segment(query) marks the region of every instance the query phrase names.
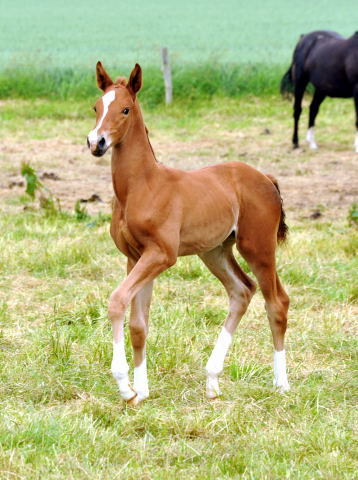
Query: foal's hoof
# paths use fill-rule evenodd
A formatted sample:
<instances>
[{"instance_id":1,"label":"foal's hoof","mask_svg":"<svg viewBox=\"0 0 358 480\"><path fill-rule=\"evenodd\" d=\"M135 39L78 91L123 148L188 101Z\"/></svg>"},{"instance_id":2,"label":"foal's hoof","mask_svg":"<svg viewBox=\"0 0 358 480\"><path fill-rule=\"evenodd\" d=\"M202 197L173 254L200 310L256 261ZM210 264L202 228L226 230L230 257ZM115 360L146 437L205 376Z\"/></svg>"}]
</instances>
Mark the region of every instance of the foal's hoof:
<instances>
[{"instance_id":1,"label":"foal's hoof","mask_svg":"<svg viewBox=\"0 0 358 480\"><path fill-rule=\"evenodd\" d=\"M126 401L127 405L134 407L136 407L139 403L140 401L137 393L135 393L135 395L130 399Z\"/></svg>"},{"instance_id":2,"label":"foal's hoof","mask_svg":"<svg viewBox=\"0 0 358 480\"><path fill-rule=\"evenodd\" d=\"M208 375L206 385L206 395L209 400L216 400L221 394L220 388L219 387L218 378L219 377L215 376Z\"/></svg>"},{"instance_id":3,"label":"foal's hoof","mask_svg":"<svg viewBox=\"0 0 358 480\"><path fill-rule=\"evenodd\" d=\"M286 381L281 383L277 382L276 383L275 379L273 383L274 387L278 393L284 393L289 391L290 390L290 386L288 382Z\"/></svg>"},{"instance_id":4,"label":"foal's hoof","mask_svg":"<svg viewBox=\"0 0 358 480\"><path fill-rule=\"evenodd\" d=\"M207 396L208 401L211 403L215 403L219 401L220 399L221 398L217 395L215 396L210 396L212 397Z\"/></svg>"}]
</instances>

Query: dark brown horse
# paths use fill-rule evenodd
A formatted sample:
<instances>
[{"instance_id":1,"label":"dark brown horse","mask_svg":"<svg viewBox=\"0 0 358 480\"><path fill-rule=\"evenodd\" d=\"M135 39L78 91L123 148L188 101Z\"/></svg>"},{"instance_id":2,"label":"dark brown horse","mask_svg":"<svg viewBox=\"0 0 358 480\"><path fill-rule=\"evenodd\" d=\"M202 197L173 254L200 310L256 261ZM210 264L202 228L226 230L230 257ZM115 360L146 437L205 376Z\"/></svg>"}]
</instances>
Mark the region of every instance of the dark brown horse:
<instances>
[{"instance_id":1,"label":"dark brown horse","mask_svg":"<svg viewBox=\"0 0 358 480\"><path fill-rule=\"evenodd\" d=\"M316 149L317 145L314 138L314 130L315 120L322 102L327 96L332 97L349 98L354 97L356 116L356 125L357 131L355 139L355 150L358 154L358 31L347 40L337 33L328 31L314 31L301 37L294 51L292 63L289 69L281 80L281 94L294 90L294 125L293 142L294 148L298 147L298 126L300 115L302 110L301 105L304 93L309 82L314 86L315 90L310 106L307 138L310 148Z\"/></svg>"},{"instance_id":2,"label":"dark brown horse","mask_svg":"<svg viewBox=\"0 0 358 480\"><path fill-rule=\"evenodd\" d=\"M243 163L235 162L216 165L189 172L171 168L157 162L150 144L137 97L142 81L141 68L137 64L131 73L128 83L121 78L113 82L99 61L96 68L98 86L105 93L95 102L96 125L86 138L92 155L101 156L112 146L112 174L114 194L111 234L117 247L127 258L127 277L111 295L109 310L113 331L113 349L112 372L117 382L122 398L133 405L149 396L145 347L153 282L158 275L176 262L178 256L197 254L210 270L223 284L229 296L229 312L214 349L207 363L207 397L214 398L220 393L218 379L236 327L247 308L256 288L254 281L240 268L233 255L232 248L235 244L257 278L264 297L274 344L274 385L281 390L288 390L284 344L289 300L277 275L275 257L277 242L284 240L287 231L277 182L272 178ZM129 324L134 356L134 383L130 385L124 345L124 315L130 303L131 309Z\"/></svg>"}]
</instances>

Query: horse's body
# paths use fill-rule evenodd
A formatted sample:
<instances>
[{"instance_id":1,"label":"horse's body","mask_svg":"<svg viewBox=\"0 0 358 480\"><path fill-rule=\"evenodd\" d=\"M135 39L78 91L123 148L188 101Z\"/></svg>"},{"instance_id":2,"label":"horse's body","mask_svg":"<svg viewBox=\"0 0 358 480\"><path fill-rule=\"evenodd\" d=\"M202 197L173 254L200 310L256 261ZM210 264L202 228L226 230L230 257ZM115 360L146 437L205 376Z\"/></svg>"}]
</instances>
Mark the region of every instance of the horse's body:
<instances>
[{"instance_id":1,"label":"horse's body","mask_svg":"<svg viewBox=\"0 0 358 480\"><path fill-rule=\"evenodd\" d=\"M115 195L111 228L111 234L117 247L128 258L128 276L111 295L109 313L113 328L114 344L112 371L123 399L135 404L149 395L146 369L145 342L148 330L148 319L153 281L159 274L174 264L178 256L197 254L224 286L229 296L230 310L207 366L207 396L212 399L219 394L218 375L222 372L224 360L237 324L246 310L256 287L250 277L243 272L233 256L232 247L235 243L257 277L264 295L274 343L274 383L281 391L289 388L286 373L284 344L289 300L279 281L275 266L275 252L277 241L284 240L287 229L277 184L275 180L240 162L222 164L188 172L170 168L156 161L142 117L136 95L141 85L141 70L137 64L127 85L121 78L114 84L99 62L97 66L97 84L106 93L96 102L97 124L88 137L88 145L94 155L100 156L112 145L112 176ZM128 368L124 348L124 314L130 302L131 312L129 324L134 355L134 383L132 388L128 379Z\"/></svg>"},{"instance_id":2,"label":"horse's body","mask_svg":"<svg viewBox=\"0 0 358 480\"><path fill-rule=\"evenodd\" d=\"M318 113L320 105L327 96L331 97L350 98L354 96L356 116L356 127L358 131L358 31L347 40L335 32L325 31L316 31L306 35L302 35L294 51L292 63L289 69L283 77L281 83L281 93L286 93L293 85L294 99L294 124L293 143L294 147L298 147L298 123L302 109L301 104L305 90L309 82L313 85L315 89L313 98L310 107L307 140L311 148L317 148L314 137L314 131L315 119ZM358 154L358 132L356 132L355 149Z\"/></svg>"}]
</instances>

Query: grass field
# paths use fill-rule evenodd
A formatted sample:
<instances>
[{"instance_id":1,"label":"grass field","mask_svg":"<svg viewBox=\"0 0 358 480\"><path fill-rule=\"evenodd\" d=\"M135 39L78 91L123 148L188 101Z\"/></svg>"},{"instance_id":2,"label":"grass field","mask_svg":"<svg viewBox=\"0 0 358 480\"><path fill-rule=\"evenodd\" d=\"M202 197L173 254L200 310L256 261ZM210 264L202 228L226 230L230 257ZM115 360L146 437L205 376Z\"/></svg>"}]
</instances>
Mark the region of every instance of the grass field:
<instances>
[{"instance_id":1,"label":"grass field","mask_svg":"<svg viewBox=\"0 0 358 480\"><path fill-rule=\"evenodd\" d=\"M111 357L111 331L106 315L109 294L124 275L126 265L109 238L107 216L111 197L109 155L96 162L88 153L83 141L94 120L90 102L60 102L12 100L1 103L0 142L7 147L0 154L0 272L0 479L237 479L355 479L357 468L357 339L358 293L356 284L358 236L356 228L348 225L347 216L357 191L351 179L357 178L356 156L353 152L353 102L329 101L323 105L316 136L321 149L314 153L302 148L292 153L290 147L291 125L290 105L277 97L257 98L252 96L236 100L213 99L188 108L178 105L168 108L146 109L145 117L158 158L176 167L191 168L219 161L241 159L279 177L290 226L289 244L278 252L279 272L291 298L287 349L291 392L281 396L272 390L272 345L261 293L256 294L243 320L227 359L221 382L223 396L213 404L204 398L204 367L225 316L227 300L222 288L196 258L180 259L174 268L160 276L155 287L148 344L149 377L152 396L138 409L127 407L121 402L109 370ZM24 195L24 186L8 186L20 180L20 163L25 160L32 163L39 175L48 172L58 174L59 180L43 180L62 201L63 214L48 214ZM92 216L78 221L72 210L78 197L98 193L104 201L88 207ZM318 210L323 214L317 220L310 215Z\"/></svg>"},{"instance_id":2,"label":"grass field","mask_svg":"<svg viewBox=\"0 0 358 480\"><path fill-rule=\"evenodd\" d=\"M93 73L95 64L100 58L112 71L126 75L136 62L145 67L148 80L146 100L156 104L163 101L160 50L163 46L169 47L174 79L174 98L191 98L195 96L209 96L216 93L234 96L249 92L257 95L276 92L280 78L289 65L294 47L300 35L316 29L333 29L348 37L357 29L356 2L352 0L333 2L304 0L288 4L283 0L273 0L269 2L225 0L219 4L205 0L176 2L136 0L130 4L111 0L101 7L94 1L61 2L38 0L29 3L11 2L2 9L0 22L0 98L19 97L84 98L94 93Z\"/></svg>"}]
</instances>

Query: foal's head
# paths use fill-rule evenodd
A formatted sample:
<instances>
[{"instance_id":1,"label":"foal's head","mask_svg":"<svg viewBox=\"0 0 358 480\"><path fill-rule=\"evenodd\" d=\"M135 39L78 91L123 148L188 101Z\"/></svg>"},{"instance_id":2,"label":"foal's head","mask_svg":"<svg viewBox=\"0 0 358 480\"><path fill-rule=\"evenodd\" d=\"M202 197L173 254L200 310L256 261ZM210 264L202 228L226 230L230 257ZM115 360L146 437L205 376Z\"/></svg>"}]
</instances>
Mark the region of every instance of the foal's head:
<instances>
[{"instance_id":1,"label":"foal's head","mask_svg":"<svg viewBox=\"0 0 358 480\"><path fill-rule=\"evenodd\" d=\"M142 83L142 77L141 68L137 63L132 71L128 83L121 77L114 83L100 62L97 62L96 68L97 86L105 93L96 102L94 108L96 115L96 126L89 134L87 138L87 144L90 149L92 154L99 157L103 155L109 147L117 145L121 142L128 130L131 123L132 112L136 97L136 93L140 90Z\"/></svg>"}]
</instances>

